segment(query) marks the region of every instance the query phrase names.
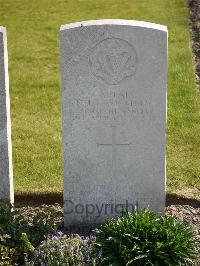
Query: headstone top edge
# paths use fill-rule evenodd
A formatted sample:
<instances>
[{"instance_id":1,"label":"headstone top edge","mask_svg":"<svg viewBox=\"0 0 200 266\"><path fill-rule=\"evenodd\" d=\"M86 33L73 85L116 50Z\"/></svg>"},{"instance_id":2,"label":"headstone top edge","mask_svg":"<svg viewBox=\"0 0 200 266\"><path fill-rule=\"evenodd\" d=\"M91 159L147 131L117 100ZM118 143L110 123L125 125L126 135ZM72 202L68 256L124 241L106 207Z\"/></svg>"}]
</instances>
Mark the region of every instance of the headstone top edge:
<instances>
[{"instance_id":1,"label":"headstone top edge","mask_svg":"<svg viewBox=\"0 0 200 266\"><path fill-rule=\"evenodd\" d=\"M2 33L6 33L6 27L0 26L0 32Z\"/></svg>"},{"instance_id":2,"label":"headstone top edge","mask_svg":"<svg viewBox=\"0 0 200 266\"><path fill-rule=\"evenodd\" d=\"M70 29L88 26L90 26L107 25L132 26L144 28L149 28L151 29L163 31L167 33L168 31L166 26L160 24L156 24L154 23L141 21L133 20L114 19L103 19L101 20L91 20L79 22L72 23L68 24L62 25L61 24L60 31L62 31Z\"/></svg>"}]
</instances>

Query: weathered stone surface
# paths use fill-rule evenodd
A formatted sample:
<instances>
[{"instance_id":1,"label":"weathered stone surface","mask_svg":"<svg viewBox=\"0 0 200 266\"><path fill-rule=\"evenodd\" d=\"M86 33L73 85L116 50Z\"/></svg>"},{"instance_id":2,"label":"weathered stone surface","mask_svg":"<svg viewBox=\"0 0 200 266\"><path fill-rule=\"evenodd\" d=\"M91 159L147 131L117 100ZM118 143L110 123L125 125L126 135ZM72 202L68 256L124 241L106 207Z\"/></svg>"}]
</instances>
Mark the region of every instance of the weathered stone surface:
<instances>
[{"instance_id":1,"label":"weathered stone surface","mask_svg":"<svg viewBox=\"0 0 200 266\"><path fill-rule=\"evenodd\" d=\"M110 216L115 216L120 214L123 207L132 212L136 204L139 208L147 207L151 210L158 212L163 212L165 203L165 145L166 123L166 92L167 60L167 27L159 25L143 22L119 20L101 20L97 21L88 21L61 26L61 70L62 92L63 153L64 175L65 225L94 225L102 223Z\"/></svg>"},{"instance_id":2,"label":"weathered stone surface","mask_svg":"<svg viewBox=\"0 0 200 266\"><path fill-rule=\"evenodd\" d=\"M8 67L7 43L6 29L0 26L0 199L8 199L12 202L14 201L13 184L12 158L11 134L10 110L9 88Z\"/></svg>"}]
</instances>

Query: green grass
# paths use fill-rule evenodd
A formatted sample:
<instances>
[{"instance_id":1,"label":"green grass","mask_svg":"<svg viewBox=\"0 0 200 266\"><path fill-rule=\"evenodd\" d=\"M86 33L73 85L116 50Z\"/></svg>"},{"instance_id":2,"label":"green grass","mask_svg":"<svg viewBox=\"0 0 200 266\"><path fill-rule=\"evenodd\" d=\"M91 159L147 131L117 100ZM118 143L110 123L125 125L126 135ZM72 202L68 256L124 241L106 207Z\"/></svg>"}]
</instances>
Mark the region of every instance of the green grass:
<instances>
[{"instance_id":1,"label":"green grass","mask_svg":"<svg viewBox=\"0 0 200 266\"><path fill-rule=\"evenodd\" d=\"M189 48L189 36L186 0L46 0L0 0L0 25L6 26L8 31L9 65L12 123L13 154L15 189L15 193L35 193L58 192L62 191L61 129L59 69L59 28L61 24L90 19L111 18L116 18L142 20L167 25L169 32L169 57L168 80L168 126L167 139L168 143L167 150L167 185L168 191L186 195L190 190L195 197L195 189L200 189L200 96L195 85L194 73L191 52Z\"/></svg>"}]
</instances>

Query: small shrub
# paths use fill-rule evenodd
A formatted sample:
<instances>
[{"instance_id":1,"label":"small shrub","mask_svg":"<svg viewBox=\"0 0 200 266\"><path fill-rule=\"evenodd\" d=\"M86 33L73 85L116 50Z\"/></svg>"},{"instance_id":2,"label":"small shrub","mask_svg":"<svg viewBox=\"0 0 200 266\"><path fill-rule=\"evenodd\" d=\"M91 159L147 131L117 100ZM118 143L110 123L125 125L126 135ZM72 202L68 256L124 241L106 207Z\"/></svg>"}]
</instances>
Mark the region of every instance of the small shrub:
<instances>
[{"instance_id":1,"label":"small shrub","mask_svg":"<svg viewBox=\"0 0 200 266\"><path fill-rule=\"evenodd\" d=\"M57 218L63 215L60 211L56 211L49 209L48 211L44 212L39 212L34 216L30 230L31 230L30 239L34 246L36 246L41 242L46 239L49 234L53 234L57 231L59 227L59 223L57 222Z\"/></svg>"},{"instance_id":2,"label":"small shrub","mask_svg":"<svg viewBox=\"0 0 200 266\"><path fill-rule=\"evenodd\" d=\"M92 237L83 238L78 235L73 235L69 236L65 235L61 232L58 232L54 235L50 235L47 240L42 242L35 254L34 262L31 264L34 265L63 266L78 266L87 265L87 266L98 265L99 257L95 250L94 244L96 238Z\"/></svg>"},{"instance_id":3,"label":"small shrub","mask_svg":"<svg viewBox=\"0 0 200 266\"><path fill-rule=\"evenodd\" d=\"M121 217L116 220L112 219L107 222L106 225L95 230L97 246L102 249L103 265L138 265L136 266L153 265L161 266L170 265L190 265L195 257L194 247L196 242L192 230L172 217L163 216L159 217L145 209L140 212L136 212L134 216L130 213L124 213Z\"/></svg>"},{"instance_id":4,"label":"small shrub","mask_svg":"<svg viewBox=\"0 0 200 266\"><path fill-rule=\"evenodd\" d=\"M29 235L29 225L27 220L21 215L16 212L11 204L7 201L0 201L0 248L1 246L0 260L6 265L13 265L16 263L24 263L24 254L29 254L33 252L33 248L31 244L28 239L27 235Z\"/></svg>"},{"instance_id":5,"label":"small shrub","mask_svg":"<svg viewBox=\"0 0 200 266\"><path fill-rule=\"evenodd\" d=\"M46 212L38 212L34 217L32 221L25 217L15 210L14 206L8 201L0 201L0 260L0 264L5 265L23 264L25 257L30 258L34 251L34 246L36 247L39 243L47 238L48 234L56 232L58 228L59 224L56 220L57 217L60 216L60 212L49 210Z\"/></svg>"}]
</instances>

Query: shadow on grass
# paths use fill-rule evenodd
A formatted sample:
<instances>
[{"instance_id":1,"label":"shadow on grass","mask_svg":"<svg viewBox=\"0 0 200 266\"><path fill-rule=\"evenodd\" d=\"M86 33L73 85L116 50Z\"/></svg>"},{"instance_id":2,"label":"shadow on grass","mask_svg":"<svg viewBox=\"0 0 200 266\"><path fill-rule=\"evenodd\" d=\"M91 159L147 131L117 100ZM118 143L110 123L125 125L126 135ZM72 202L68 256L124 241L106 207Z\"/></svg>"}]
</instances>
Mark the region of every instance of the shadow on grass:
<instances>
[{"instance_id":1,"label":"shadow on grass","mask_svg":"<svg viewBox=\"0 0 200 266\"><path fill-rule=\"evenodd\" d=\"M35 206L35 207L43 205L43 204L48 205L54 204L57 203L61 205L63 205L63 193L50 192L48 193L40 193L42 194L36 193L31 193L25 194L27 193L19 194L15 194L15 205L16 207Z\"/></svg>"},{"instance_id":2,"label":"shadow on grass","mask_svg":"<svg viewBox=\"0 0 200 266\"><path fill-rule=\"evenodd\" d=\"M187 198L182 196L176 195L178 194L167 193L166 200L166 206L175 205L187 205L191 206L195 208L199 208L200 206L200 201L196 199L192 198Z\"/></svg>"},{"instance_id":3,"label":"shadow on grass","mask_svg":"<svg viewBox=\"0 0 200 266\"><path fill-rule=\"evenodd\" d=\"M53 193L47 193L39 194L35 193L23 194L15 194L15 205L16 207L35 206L39 206L43 204L44 204L48 205L57 203L61 205L62 207L63 203L63 194L61 193L55 193L51 192ZM166 200L166 206L175 205L187 205L191 206L195 208L200 207L200 201L195 199L190 198L186 198L175 194L167 193Z\"/></svg>"}]
</instances>

